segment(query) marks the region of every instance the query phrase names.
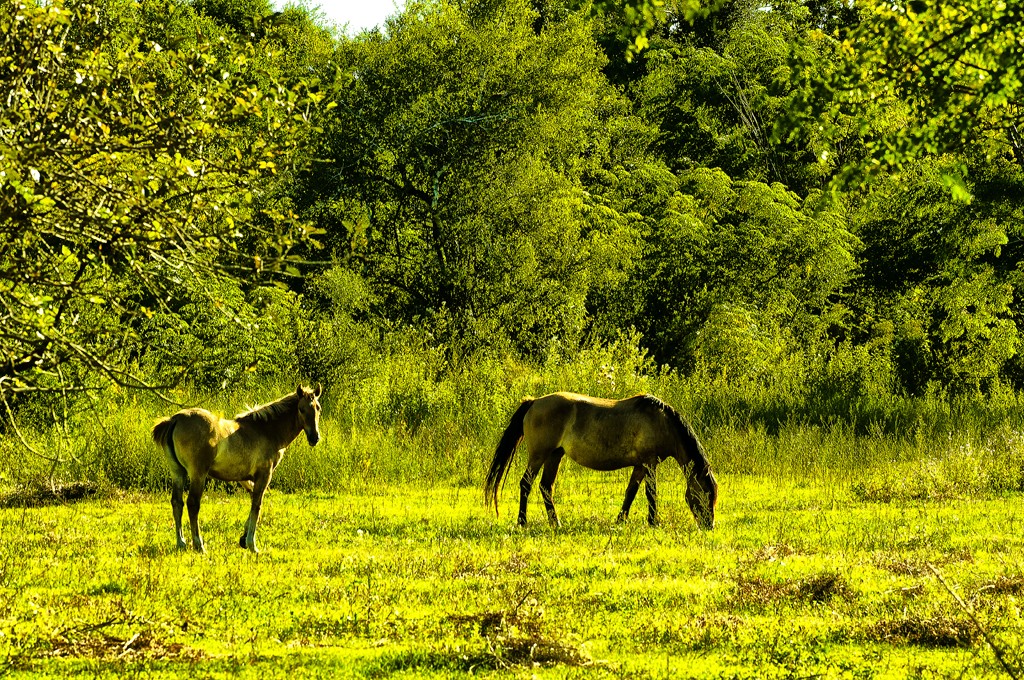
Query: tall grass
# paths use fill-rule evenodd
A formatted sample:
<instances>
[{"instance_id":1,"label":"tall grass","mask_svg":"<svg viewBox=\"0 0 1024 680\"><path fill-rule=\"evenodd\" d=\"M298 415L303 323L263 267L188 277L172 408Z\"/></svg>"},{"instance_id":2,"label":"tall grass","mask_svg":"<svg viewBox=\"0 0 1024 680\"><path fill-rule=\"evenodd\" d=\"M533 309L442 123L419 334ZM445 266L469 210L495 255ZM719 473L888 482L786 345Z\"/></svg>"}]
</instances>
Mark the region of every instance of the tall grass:
<instances>
[{"instance_id":1,"label":"tall grass","mask_svg":"<svg viewBox=\"0 0 1024 680\"><path fill-rule=\"evenodd\" d=\"M500 434L523 396L565 390L618 398L642 392L657 394L692 421L719 473L759 475L771 479L818 484L876 499L944 497L1024 488L1020 399L1011 392L956 400L934 392L915 399L868 391L828 390L829 381L733 381L704 373L687 376L653 365L632 337L575 351L552 343L543 362L531 364L486 351L460 358L424 343L408 342L378 354L364 353L359 366L329 374L323 398L322 442L312 449L300 438L290 447L273 483L279 490L352 490L386 482L453 483L467 487L480 485ZM60 415L52 408L24 408L18 415L31 452L13 435L0 439L0 484L25 483L37 479L87 480L124 489L158 489L167 484L163 461L148 435L155 421L182 406L201 405L226 417L295 389L294 377L264 380L216 391L185 387L166 395L178 403L172 405L151 394L113 391L83 399Z\"/></svg>"}]
</instances>

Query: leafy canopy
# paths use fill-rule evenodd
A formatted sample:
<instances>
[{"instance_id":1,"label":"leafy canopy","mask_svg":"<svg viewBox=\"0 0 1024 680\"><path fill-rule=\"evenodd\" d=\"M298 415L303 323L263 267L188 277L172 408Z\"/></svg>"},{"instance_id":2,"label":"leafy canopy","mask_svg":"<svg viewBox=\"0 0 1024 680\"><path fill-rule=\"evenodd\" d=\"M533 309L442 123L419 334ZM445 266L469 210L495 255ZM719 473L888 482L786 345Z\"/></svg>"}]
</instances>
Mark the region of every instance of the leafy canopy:
<instances>
[{"instance_id":1,"label":"leafy canopy","mask_svg":"<svg viewBox=\"0 0 1024 680\"><path fill-rule=\"evenodd\" d=\"M301 82L291 87L260 87L255 46L241 43L226 51L199 39L177 51L144 36L114 32L112 8L80 4L67 8L56 2L39 5L0 0L0 83L5 95L0 121L0 397L12 392L83 387L98 375L119 385L142 386L146 381L130 369L127 352L137 349L138 322L162 310L181 289L214 296L221 282L283 265L291 246L305 231L286 201L274 196L272 181L281 159L301 138L302 122L318 97Z\"/></svg>"}]
</instances>

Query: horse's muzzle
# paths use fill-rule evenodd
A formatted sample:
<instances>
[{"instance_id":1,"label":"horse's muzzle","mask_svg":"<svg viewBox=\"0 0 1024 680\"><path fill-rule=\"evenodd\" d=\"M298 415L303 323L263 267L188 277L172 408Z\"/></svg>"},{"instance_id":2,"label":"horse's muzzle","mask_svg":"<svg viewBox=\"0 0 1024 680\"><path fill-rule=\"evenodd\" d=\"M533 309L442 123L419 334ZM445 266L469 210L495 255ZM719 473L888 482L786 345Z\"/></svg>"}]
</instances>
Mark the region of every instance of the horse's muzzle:
<instances>
[{"instance_id":1,"label":"horse's muzzle","mask_svg":"<svg viewBox=\"0 0 1024 680\"><path fill-rule=\"evenodd\" d=\"M308 443L311 446L315 446L319 442L320 438L319 433L315 432L311 433L307 432L306 434Z\"/></svg>"}]
</instances>

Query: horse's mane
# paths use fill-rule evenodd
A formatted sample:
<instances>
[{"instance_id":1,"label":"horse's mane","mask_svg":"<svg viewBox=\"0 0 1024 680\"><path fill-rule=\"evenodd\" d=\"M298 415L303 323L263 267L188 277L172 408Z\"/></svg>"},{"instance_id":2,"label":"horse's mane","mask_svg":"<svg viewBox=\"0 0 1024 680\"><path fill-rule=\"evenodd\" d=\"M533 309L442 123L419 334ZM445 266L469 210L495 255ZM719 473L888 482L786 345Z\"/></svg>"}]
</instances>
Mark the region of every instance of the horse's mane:
<instances>
[{"instance_id":1,"label":"horse's mane","mask_svg":"<svg viewBox=\"0 0 1024 680\"><path fill-rule=\"evenodd\" d=\"M672 407L653 395L639 395L643 403L663 411L675 428L687 451L694 463L695 468L711 474L710 463L703 448L689 423L676 411Z\"/></svg>"},{"instance_id":2,"label":"horse's mane","mask_svg":"<svg viewBox=\"0 0 1024 680\"><path fill-rule=\"evenodd\" d=\"M235 416L235 421L267 422L272 421L285 414L294 408L299 396L297 393L293 392L270 403L249 408L248 410Z\"/></svg>"}]
</instances>

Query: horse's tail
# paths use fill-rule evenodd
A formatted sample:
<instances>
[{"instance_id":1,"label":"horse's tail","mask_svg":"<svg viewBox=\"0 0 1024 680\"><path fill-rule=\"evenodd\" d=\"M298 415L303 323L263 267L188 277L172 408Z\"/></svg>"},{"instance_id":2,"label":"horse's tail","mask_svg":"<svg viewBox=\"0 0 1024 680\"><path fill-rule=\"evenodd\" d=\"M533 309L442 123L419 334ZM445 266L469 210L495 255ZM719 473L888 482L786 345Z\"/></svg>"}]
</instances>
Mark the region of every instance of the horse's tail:
<instances>
[{"instance_id":1,"label":"horse's tail","mask_svg":"<svg viewBox=\"0 0 1024 680\"><path fill-rule=\"evenodd\" d=\"M152 431L152 439L165 453L167 462L171 469L173 474L180 479L187 479L187 471L178 458L175 449L173 441L173 433L176 422L176 416L171 416L160 421L155 425Z\"/></svg>"},{"instance_id":2,"label":"horse's tail","mask_svg":"<svg viewBox=\"0 0 1024 680\"><path fill-rule=\"evenodd\" d=\"M485 500L489 506L493 502L497 515L498 507L497 497L499 488L505 476L514 453L524 434L524 418L535 400L531 397L526 397L513 415L498 444L486 478L485 491Z\"/></svg>"}]
</instances>

